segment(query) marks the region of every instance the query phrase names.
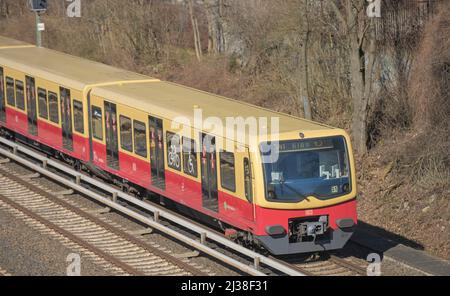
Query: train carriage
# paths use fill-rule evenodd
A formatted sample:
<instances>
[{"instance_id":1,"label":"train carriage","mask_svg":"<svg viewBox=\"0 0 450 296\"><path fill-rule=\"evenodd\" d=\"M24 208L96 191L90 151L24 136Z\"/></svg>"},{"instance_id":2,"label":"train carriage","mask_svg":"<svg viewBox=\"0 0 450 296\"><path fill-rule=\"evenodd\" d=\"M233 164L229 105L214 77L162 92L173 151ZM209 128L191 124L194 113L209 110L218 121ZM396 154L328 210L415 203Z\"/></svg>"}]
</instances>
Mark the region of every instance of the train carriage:
<instances>
[{"instance_id":1,"label":"train carriage","mask_svg":"<svg viewBox=\"0 0 450 296\"><path fill-rule=\"evenodd\" d=\"M6 37L2 36L0 36L0 49L20 48L24 48L35 47L34 45L24 42Z\"/></svg>"},{"instance_id":2,"label":"train carriage","mask_svg":"<svg viewBox=\"0 0 450 296\"><path fill-rule=\"evenodd\" d=\"M69 156L76 160L89 161L89 149L86 93L90 91L93 86L114 83L134 83L153 79L141 75L85 60L54 51L18 43L9 43L8 39L4 37L0 57L0 69L4 77L4 97L0 104L5 109L2 115L6 117L5 123L7 127L30 140L35 141L62 152L62 156Z\"/></svg>"},{"instance_id":3,"label":"train carriage","mask_svg":"<svg viewBox=\"0 0 450 296\"><path fill-rule=\"evenodd\" d=\"M227 236L238 241L263 247L274 254L289 254L342 248L351 235L356 224L356 180L350 140L345 131L186 87L111 67L47 49L39 48L6 38L0 37L0 126L5 134L32 145L64 160L76 168L96 174L128 191L144 195L148 192L155 193L173 202L178 207L219 226ZM263 147L275 147L272 141L258 134L248 134L246 127L236 123L217 129L214 124L204 124L201 118L224 123L231 119L266 118L266 121L255 120L257 130L268 130L279 142L276 161L266 162L267 152ZM278 123L275 130L274 117Z\"/></svg>"}]
</instances>

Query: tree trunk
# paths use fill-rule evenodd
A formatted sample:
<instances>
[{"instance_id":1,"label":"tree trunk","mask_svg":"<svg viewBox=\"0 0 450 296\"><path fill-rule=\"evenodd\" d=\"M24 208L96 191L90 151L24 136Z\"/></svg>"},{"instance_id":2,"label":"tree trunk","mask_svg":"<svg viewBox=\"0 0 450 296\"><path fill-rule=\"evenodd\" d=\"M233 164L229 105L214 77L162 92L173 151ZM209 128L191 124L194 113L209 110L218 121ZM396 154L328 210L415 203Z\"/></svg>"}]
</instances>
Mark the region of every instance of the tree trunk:
<instances>
[{"instance_id":1,"label":"tree trunk","mask_svg":"<svg viewBox=\"0 0 450 296\"><path fill-rule=\"evenodd\" d=\"M367 44L367 49L363 49L363 41L362 43L358 36L357 39L352 38L352 47L350 50L352 86L351 91L352 92L353 106L352 130L355 143L355 148L361 156L367 152L367 144L368 140L367 127L368 110L370 98L372 94L372 88L373 70L375 61L376 41L372 30L370 30L368 37L364 37Z\"/></svg>"},{"instance_id":2,"label":"tree trunk","mask_svg":"<svg viewBox=\"0 0 450 296\"><path fill-rule=\"evenodd\" d=\"M306 30L305 34L303 47L304 67L303 84L302 82L304 97L303 95L304 117L310 121L312 118L310 98L309 67L309 57L308 53L311 30L310 31L309 17L308 0L305 0L305 12Z\"/></svg>"},{"instance_id":3,"label":"tree trunk","mask_svg":"<svg viewBox=\"0 0 450 296\"><path fill-rule=\"evenodd\" d=\"M189 12L191 20L194 38L194 43L196 55L198 61L201 61L202 57L202 52L200 36L199 32L197 19L194 14L193 1L194 0L189 0L188 3L189 8Z\"/></svg>"},{"instance_id":4,"label":"tree trunk","mask_svg":"<svg viewBox=\"0 0 450 296\"><path fill-rule=\"evenodd\" d=\"M223 0L205 0L206 6L206 10L208 25L209 40L208 41L208 52L213 54L225 52L225 37L223 23Z\"/></svg>"},{"instance_id":5,"label":"tree trunk","mask_svg":"<svg viewBox=\"0 0 450 296\"><path fill-rule=\"evenodd\" d=\"M361 155L366 152L367 133L366 130L366 116L365 111L366 101L364 89L365 89L364 74L365 74L361 64L364 57L359 46L359 43L355 35L350 38L350 50L349 48L350 62L351 92L353 109L352 118L352 130L355 150Z\"/></svg>"},{"instance_id":6,"label":"tree trunk","mask_svg":"<svg viewBox=\"0 0 450 296\"><path fill-rule=\"evenodd\" d=\"M352 116L352 132L355 149L359 155L364 155L367 151L367 128L368 108L369 100L372 94L372 90L373 70L375 61L376 49L376 43L373 28L373 20L358 14L365 13L364 6L364 2L360 0L346 0L345 3L346 16L344 16L334 0L329 2L334 10L343 27L346 31L348 38L348 45L350 80L353 111Z\"/></svg>"}]
</instances>

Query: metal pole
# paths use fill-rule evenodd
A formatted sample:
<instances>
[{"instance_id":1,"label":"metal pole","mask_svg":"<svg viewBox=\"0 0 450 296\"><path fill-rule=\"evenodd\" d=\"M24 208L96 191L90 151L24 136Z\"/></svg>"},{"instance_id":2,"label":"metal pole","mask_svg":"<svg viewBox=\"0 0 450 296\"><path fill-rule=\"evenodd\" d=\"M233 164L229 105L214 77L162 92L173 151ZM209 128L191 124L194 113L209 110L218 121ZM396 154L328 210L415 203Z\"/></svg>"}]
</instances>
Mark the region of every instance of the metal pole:
<instances>
[{"instance_id":1,"label":"metal pole","mask_svg":"<svg viewBox=\"0 0 450 296\"><path fill-rule=\"evenodd\" d=\"M36 46L38 47L42 47L42 40L41 31L39 30L40 18L39 12L35 12L36 20Z\"/></svg>"}]
</instances>

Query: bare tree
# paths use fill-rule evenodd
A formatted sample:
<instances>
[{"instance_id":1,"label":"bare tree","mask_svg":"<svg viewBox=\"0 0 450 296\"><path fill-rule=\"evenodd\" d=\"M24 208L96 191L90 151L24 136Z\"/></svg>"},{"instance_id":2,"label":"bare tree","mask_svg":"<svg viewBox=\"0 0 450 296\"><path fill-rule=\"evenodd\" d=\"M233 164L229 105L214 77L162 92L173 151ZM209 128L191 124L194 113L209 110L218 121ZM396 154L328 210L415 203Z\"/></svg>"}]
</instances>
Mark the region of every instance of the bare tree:
<instances>
[{"instance_id":1,"label":"bare tree","mask_svg":"<svg viewBox=\"0 0 450 296\"><path fill-rule=\"evenodd\" d=\"M202 51L200 35L198 27L198 22L194 12L194 7L193 0L188 0L188 4L189 12L191 20L194 37L194 43L196 55L199 62L202 58Z\"/></svg>"},{"instance_id":2,"label":"bare tree","mask_svg":"<svg viewBox=\"0 0 450 296\"><path fill-rule=\"evenodd\" d=\"M224 5L223 0L205 0L205 5L208 24L208 52L216 54L217 53L225 53L225 40L223 24L223 15Z\"/></svg>"},{"instance_id":3,"label":"bare tree","mask_svg":"<svg viewBox=\"0 0 450 296\"><path fill-rule=\"evenodd\" d=\"M346 41L347 45L349 63L351 91L353 111L352 116L352 132L356 151L361 155L367 152L367 129L368 107L372 92L373 72L376 55L376 42L373 19L368 17L365 12L365 0L353 0L337 1L333 0L328 2L331 6L340 22L340 26L347 37Z\"/></svg>"},{"instance_id":4,"label":"bare tree","mask_svg":"<svg viewBox=\"0 0 450 296\"><path fill-rule=\"evenodd\" d=\"M304 66L303 84L302 82L303 88L303 100L304 118L311 120L312 116L310 98L311 92L310 92L309 69L309 57L308 53L310 42L311 31L309 15L309 0L304 0L304 19L305 21L304 26L304 30L303 47L302 45L304 62L303 68Z\"/></svg>"}]
</instances>

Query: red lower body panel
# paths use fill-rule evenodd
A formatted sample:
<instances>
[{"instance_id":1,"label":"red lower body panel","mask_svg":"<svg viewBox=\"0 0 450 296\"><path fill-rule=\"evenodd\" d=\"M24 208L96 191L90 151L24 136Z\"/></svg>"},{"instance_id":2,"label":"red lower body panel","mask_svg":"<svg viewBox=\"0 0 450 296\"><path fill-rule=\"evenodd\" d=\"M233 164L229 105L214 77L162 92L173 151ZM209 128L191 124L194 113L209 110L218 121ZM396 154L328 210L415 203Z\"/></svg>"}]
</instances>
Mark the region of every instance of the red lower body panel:
<instances>
[{"instance_id":1,"label":"red lower body panel","mask_svg":"<svg viewBox=\"0 0 450 296\"><path fill-rule=\"evenodd\" d=\"M38 130L37 136L29 134L28 129L28 119L27 114L15 110L10 108L6 108L6 122L5 127L30 139L36 141L54 149L61 151L70 156L85 161L89 161L89 140L86 138L73 133L73 151L63 150L62 129L43 120L38 120L37 124Z\"/></svg>"},{"instance_id":2,"label":"red lower body panel","mask_svg":"<svg viewBox=\"0 0 450 296\"><path fill-rule=\"evenodd\" d=\"M27 115L23 113L10 108L6 108L6 126L10 129L15 131L21 134L26 135L28 134L28 122Z\"/></svg>"},{"instance_id":3,"label":"red lower body panel","mask_svg":"<svg viewBox=\"0 0 450 296\"><path fill-rule=\"evenodd\" d=\"M166 179L166 190L165 195L186 206L196 209L202 209L202 195L201 184L197 182L179 175L170 171L166 171L165 175Z\"/></svg>"},{"instance_id":4,"label":"red lower body panel","mask_svg":"<svg viewBox=\"0 0 450 296\"><path fill-rule=\"evenodd\" d=\"M44 144L51 147L59 149L62 147L62 132L60 128L58 127L43 121L38 121L38 139Z\"/></svg>"},{"instance_id":5,"label":"red lower body panel","mask_svg":"<svg viewBox=\"0 0 450 296\"><path fill-rule=\"evenodd\" d=\"M89 161L89 139L75 134L73 134L73 151L70 151L64 150L67 154L71 155L71 156L84 161Z\"/></svg>"},{"instance_id":6,"label":"red lower body panel","mask_svg":"<svg viewBox=\"0 0 450 296\"><path fill-rule=\"evenodd\" d=\"M327 215L329 218L329 226L333 229L337 229L336 221L340 219L347 219L349 218L353 220L356 225L357 222L356 199L339 204L317 209L303 210L290 210L268 209L256 206L257 227L255 230L255 235L267 235L265 227L269 225L281 225L288 232L288 220L292 218L319 216Z\"/></svg>"},{"instance_id":7,"label":"red lower body panel","mask_svg":"<svg viewBox=\"0 0 450 296\"><path fill-rule=\"evenodd\" d=\"M254 233L257 241L273 254L280 255L294 254L312 252L320 252L339 249L343 248L352 235L357 222L356 209L356 200L351 200L340 204L318 209L304 210L282 210L268 209L257 207L256 213L257 227Z\"/></svg>"},{"instance_id":8,"label":"red lower body panel","mask_svg":"<svg viewBox=\"0 0 450 296\"><path fill-rule=\"evenodd\" d=\"M240 225L245 226L244 230L251 230L255 227L254 223L249 224L249 221L254 221L254 209L253 204L246 200L239 199L235 197L224 192L219 192L219 213L221 213L224 220L228 223L232 225Z\"/></svg>"},{"instance_id":9,"label":"red lower body panel","mask_svg":"<svg viewBox=\"0 0 450 296\"><path fill-rule=\"evenodd\" d=\"M124 153L119 153L119 159L120 173L121 177L126 179L133 183L134 183L145 188L147 188L149 184L151 176L150 171L150 163L147 162Z\"/></svg>"}]
</instances>

